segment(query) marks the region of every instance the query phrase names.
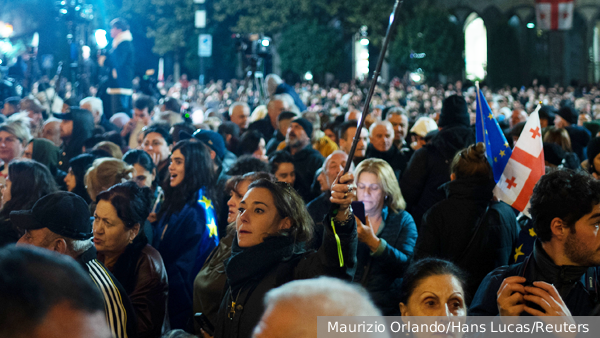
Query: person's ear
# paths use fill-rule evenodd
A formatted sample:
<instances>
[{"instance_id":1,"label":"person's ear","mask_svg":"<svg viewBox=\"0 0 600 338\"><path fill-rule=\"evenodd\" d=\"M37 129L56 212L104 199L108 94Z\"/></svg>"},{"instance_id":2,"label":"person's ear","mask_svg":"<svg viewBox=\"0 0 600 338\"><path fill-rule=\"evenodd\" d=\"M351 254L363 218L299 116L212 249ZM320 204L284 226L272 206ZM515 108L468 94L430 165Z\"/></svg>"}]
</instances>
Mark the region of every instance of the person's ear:
<instances>
[{"instance_id":1,"label":"person's ear","mask_svg":"<svg viewBox=\"0 0 600 338\"><path fill-rule=\"evenodd\" d=\"M212 160L214 160L216 156L216 152L213 150L210 151L210 156Z\"/></svg>"},{"instance_id":2,"label":"person's ear","mask_svg":"<svg viewBox=\"0 0 600 338\"><path fill-rule=\"evenodd\" d=\"M451 173L450 177L451 181L457 180L456 179L456 174L455 173Z\"/></svg>"},{"instance_id":3,"label":"person's ear","mask_svg":"<svg viewBox=\"0 0 600 338\"><path fill-rule=\"evenodd\" d=\"M557 217L556 217L551 221L550 225L550 229L552 233L552 235L556 237L559 241L561 241L565 240L570 230L566 225L563 220Z\"/></svg>"},{"instance_id":4,"label":"person's ear","mask_svg":"<svg viewBox=\"0 0 600 338\"><path fill-rule=\"evenodd\" d=\"M280 221L279 228L281 230L286 229L290 229L291 227L291 221L289 217L286 217Z\"/></svg>"},{"instance_id":5,"label":"person's ear","mask_svg":"<svg viewBox=\"0 0 600 338\"><path fill-rule=\"evenodd\" d=\"M402 302L400 302L399 305L400 310L402 318L403 317L410 316L408 313L408 309L406 305Z\"/></svg>"},{"instance_id":6,"label":"person's ear","mask_svg":"<svg viewBox=\"0 0 600 338\"><path fill-rule=\"evenodd\" d=\"M67 254L68 248L65 239L61 238L56 238L51 245L50 249L61 254Z\"/></svg>"},{"instance_id":7,"label":"person's ear","mask_svg":"<svg viewBox=\"0 0 600 338\"><path fill-rule=\"evenodd\" d=\"M233 136L231 134L227 134L226 137L225 141L226 141L227 144L230 142Z\"/></svg>"},{"instance_id":8,"label":"person's ear","mask_svg":"<svg viewBox=\"0 0 600 338\"><path fill-rule=\"evenodd\" d=\"M140 224L138 223L131 228L131 232L129 238L130 244L136 238L139 233L140 229Z\"/></svg>"},{"instance_id":9,"label":"person's ear","mask_svg":"<svg viewBox=\"0 0 600 338\"><path fill-rule=\"evenodd\" d=\"M152 174L152 180L153 182L156 178L157 172L156 166L154 169L153 167Z\"/></svg>"}]
</instances>

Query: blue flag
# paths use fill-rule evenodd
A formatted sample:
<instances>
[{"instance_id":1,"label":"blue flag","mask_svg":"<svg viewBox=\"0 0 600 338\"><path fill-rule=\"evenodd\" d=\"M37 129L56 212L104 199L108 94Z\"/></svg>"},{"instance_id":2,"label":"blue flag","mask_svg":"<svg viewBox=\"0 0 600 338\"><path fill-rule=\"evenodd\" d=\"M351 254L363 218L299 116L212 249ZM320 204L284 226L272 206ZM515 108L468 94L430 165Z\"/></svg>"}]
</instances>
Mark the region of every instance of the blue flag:
<instances>
[{"instance_id":1,"label":"blue flag","mask_svg":"<svg viewBox=\"0 0 600 338\"><path fill-rule=\"evenodd\" d=\"M477 100L476 129L476 142L483 142L486 146L486 151L488 160L493 169L494 179L497 184L511 155L512 151L487 102L482 92L479 89Z\"/></svg>"}]
</instances>

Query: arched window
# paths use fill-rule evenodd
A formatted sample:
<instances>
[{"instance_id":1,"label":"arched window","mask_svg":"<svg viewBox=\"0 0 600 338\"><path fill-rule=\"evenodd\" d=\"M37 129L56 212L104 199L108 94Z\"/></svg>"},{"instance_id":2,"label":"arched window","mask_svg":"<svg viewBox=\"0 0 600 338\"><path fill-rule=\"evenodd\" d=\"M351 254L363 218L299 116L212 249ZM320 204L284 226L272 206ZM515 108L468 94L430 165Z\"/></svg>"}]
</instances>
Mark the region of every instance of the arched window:
<instances>
[{"instance_id":1,"label":"arched window","mask_svg":"<svg viewBox=\"0 0 600 338\"><path fill-rule=\"evenodd\" d=\"M476 13L470 14L465 23L464 33L465 35L465 49L466 77L470 80L481 80L485 78L487 65L487 34L484 22Z\"/></svg>"}]
</instances>

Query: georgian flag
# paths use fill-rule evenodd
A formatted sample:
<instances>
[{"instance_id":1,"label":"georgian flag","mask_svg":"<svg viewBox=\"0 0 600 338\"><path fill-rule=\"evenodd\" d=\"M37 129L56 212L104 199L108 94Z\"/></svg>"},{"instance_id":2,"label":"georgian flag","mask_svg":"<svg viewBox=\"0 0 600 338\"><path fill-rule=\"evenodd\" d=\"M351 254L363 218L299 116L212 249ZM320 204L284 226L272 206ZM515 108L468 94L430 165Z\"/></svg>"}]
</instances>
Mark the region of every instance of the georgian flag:
<instances>
[{"instance_id":1,"label":"georgian flag","mask_svg":"<svg viewBox=\"0 0 600 338\"><path fill-rule=\"evenodd\" d=\"M574 0L536 0L536 15L538 28L544 30L570 30L572 27L574 3Z\"/></svg>"},{"instance_id":2,"label":"georgian flag","mask_svg":"<svg viewBox=\"0 0 600 338\"><path fill-rule=\"evenodd\" d=\"M498 183L494 189L494 195L500 200L529 216L529 201L535 186L545 171L545 166L542 137L539 116L538 112L541 106L540 104L537 109L529 117Z\"/></svg>"}]
</instances>

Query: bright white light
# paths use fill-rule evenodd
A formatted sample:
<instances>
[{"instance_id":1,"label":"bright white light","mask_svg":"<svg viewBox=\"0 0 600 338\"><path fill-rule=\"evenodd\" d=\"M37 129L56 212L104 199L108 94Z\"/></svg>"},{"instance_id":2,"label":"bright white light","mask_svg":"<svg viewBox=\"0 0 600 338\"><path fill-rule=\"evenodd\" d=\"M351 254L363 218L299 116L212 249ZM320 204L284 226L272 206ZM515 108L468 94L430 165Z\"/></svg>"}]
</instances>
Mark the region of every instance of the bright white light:
<instances>
[{"instance_id":1,"label":"bright white light","mask_svg":"<svg viewBox=\"0 0 600 338\"><path fill-rule=\"evenodd\" d=\"M471 80L483 79L486 77L487 57L487 37L486 28L483 20L474 13L467 19L467 24L465 30L465 51L466 73L466 77Z\"/></svg>"},{"instance_id":2,"label":"bright white light","mask_svg":"<svg viewBox=\"0 0 600 338\"><path fill-rule=\"evenodd\" d=\"M307 81L312 81L313 79L313 74L309 71L305 73L304 78Z\"/></svg>"},{"instance_id":3,"label":"bright white light","mask_svg":"<svg viewBox=\"0 0 600 338\"><path fill-rule=\"evenodd\" d=\"M421 82L422 79L422 75L418 73L414 72L412 73L410 73L410 77L413 82L417 83Z\"/></svg>"},{"instance_id":4,"label":"bright white light","mask_svg":"<svg viewBox=\"0 0 600 338\"><path fill-rule=\"evenodd\" d=\"M531 22L527 24L527 28L531 29L535 28L535 24L532 22Z\"/></svg>"},{"instance_id":5,"label":"bright white light","mask_svg":"<svg viewBox=\"0 0 600 338\"><path fill-rule=\"evenodd\" d=\"M263 45L261 46L268 47L270 45L270 41L266 39L263 39L261 43Z\"/></svg>"},{"instance_id":6,"label":"bright white light","mask_svg":"<svg viewBox=\"0 0 600 338\"><path fill-rule=\"evenodd\" d=\"M59 12L64 15L65 13L66 15L68 11L66 10L68 9L61 8Z\"/></svg>"},{"instance_id":7,"label":"bright white light","mask_svg":"<svg viewBox=\"0 0 600 338\"><path fill-rule=\"evenodd\" d=\"M31 46L37 48L39 45L39 36L38 32L35 32L32 39Z\"/></svg>"},{"instance_id":8,"label":"bright white light","mask_svg":"<svg viewBox=\"0 0 600 338\"><path fill-rule=\"evenodd\" d=\"M7 38L11 36L13 32L13 26L7 23L4 23L0 22L0 37L5 38Z\"/></svg>"},{"instance_id":9,"label":"bright white light","mask_svg":"<svg viewBox=\"0 0 600 338\"><path fill-rule=\"evenodd\" d=\"M362 38L360 41L361 45L365 46L369 45L369 40L366 38Z\"/></svg>"},{"instance_id":10,"label":"bright white light","mask_svg":"<svg viewBox=\"0 0 600 338\"><path fill-rule=\"evenodd\" d=\"M101 29L97 29L94 34L96 41L97 44L100 49L104 49L108 44L108 42L106 36L106 31Z\"/></svg>"}]
</instances>

